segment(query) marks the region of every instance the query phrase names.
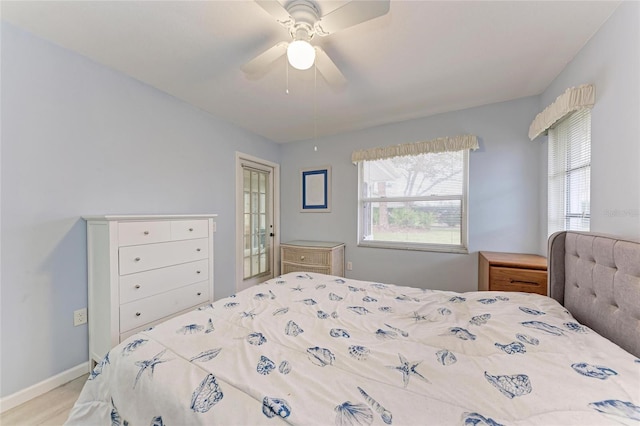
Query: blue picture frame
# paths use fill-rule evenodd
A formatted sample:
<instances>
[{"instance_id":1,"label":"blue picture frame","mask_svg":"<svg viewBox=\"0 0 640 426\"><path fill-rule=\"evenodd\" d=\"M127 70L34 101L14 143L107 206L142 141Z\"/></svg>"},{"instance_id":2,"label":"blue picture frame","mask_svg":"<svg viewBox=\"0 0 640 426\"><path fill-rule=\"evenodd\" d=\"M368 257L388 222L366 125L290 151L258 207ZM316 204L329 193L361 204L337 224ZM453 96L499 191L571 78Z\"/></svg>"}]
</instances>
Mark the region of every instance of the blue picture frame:
<instances>
[{"instance_id":1,"label":"blue picture frame","mask_svg":"<svg viewBox=\"0 0 640 426\"><path fill-rule=\"evenodd\" d=\"M331 171L329 166L323 167L301 169L301 190L302 212L330 212L331 184Z\"/></svg>"}]
</instances>

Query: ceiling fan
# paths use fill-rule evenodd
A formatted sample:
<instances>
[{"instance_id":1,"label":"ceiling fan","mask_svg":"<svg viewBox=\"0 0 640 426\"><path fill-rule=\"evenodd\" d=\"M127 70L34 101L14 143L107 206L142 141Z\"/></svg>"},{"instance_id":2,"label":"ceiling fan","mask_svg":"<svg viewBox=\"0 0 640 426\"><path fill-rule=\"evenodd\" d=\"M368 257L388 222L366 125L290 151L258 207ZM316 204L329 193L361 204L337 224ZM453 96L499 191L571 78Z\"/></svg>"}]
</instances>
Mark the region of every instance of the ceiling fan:
<instances>
[{"instance_id":1,"label":"ceiling fan","mask_svg":"<svg viewBox=\"0 0 640 426\"><path fill-rule=\"evenodd\" d=\"M257 4L276 19L276 21L288 30L292 38L291 42L284 41L276 44L244 65L241 69L247 74L256 74L264 69L271 63L286 53L290 65L297 69L304 70L308 69L315 63L318 71L332 87L341 87L346 83L346 79L339 69L320 46L312 46L310 42L315 36L327 36L341 30L381 16L388 13L390 0L381 0L369 1L353 0L321 17L319 7L311 0L292 0L285 7L278 0L256 0Z\"/></svg>"}]
</instances>

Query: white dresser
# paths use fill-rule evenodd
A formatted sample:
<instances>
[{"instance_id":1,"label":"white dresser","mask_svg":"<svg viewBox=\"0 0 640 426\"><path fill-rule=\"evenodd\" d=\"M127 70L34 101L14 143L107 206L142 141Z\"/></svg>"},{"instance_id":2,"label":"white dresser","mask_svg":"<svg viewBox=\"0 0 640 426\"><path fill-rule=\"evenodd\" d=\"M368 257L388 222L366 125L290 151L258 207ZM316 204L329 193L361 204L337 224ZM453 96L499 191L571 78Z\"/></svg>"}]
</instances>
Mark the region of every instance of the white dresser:
<instances>
[{"instance_id":1,"label":"white dresser","mask_svg":"<svg viewBox=\"0 0 640 426\"><path fill-rule=\"evenodd\" d=\"M177 315L213 301L213 254L215 225L214 218L218 215L209 214L205 215L112 215L83 217L87 222L89 360L100 361L111 348L134 333Z\"/></svg>"},{"instance_id":2,"label":"white dresser","mask_svg":"<svg viewBox=\"0 0 640 426\"><path fill-rule=\"evenodd\" d=\"M310 241L297 240L281 244L281 274L300 271L307 272L313 272L344 277L344 243L338 242Z\"/></svg>"}]
</instances>

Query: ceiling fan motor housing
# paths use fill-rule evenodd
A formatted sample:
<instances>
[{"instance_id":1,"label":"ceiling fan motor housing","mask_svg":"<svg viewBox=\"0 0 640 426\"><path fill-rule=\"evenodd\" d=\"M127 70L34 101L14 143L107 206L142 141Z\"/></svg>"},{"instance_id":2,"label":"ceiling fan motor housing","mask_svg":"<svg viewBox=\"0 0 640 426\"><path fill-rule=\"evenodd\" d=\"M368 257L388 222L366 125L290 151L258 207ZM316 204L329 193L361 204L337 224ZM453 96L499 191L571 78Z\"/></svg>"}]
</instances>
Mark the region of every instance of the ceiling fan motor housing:
<instances>
[{"instance_id":1,"label":"ceiling fan motor housing","mask_svg":"<svg viewBox=\"0 0 640 426\"><path fill-rule=\"evenodd\" d=\"M309 42L315 33L314 25L319 19L319 12L315 4L307 0L295 0L286 6L287 11L294 19L294 24L290 29L290 34L294 40L303 40Z\"/></svg>"}]
</instances>

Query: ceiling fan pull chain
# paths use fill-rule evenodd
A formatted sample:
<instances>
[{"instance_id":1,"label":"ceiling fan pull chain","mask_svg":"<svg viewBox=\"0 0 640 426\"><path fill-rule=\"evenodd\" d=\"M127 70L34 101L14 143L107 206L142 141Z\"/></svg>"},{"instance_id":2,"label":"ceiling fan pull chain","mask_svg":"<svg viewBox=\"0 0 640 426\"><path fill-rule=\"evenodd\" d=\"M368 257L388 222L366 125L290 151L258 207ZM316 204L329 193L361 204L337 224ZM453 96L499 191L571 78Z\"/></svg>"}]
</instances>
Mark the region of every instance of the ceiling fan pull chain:
<instances>
[{"instance_id":1,"label":"ceiling fan pull chain","mask_svg":"<svg viewBox=\"0 0 640 426\"><path fill-rule=\"evenodd\" d=\"M289 86L288 88L289 82L289 65L288 60L285 60L286 74L286 89L285 91L288 96L289 93Z\"/></svg>"},{"instance_id":2,"label":"ceiling fan pull chain","mask_svg":"<svg viewBox=\"0 0 640 426\"><path fill-rule=\"evenodd\" d=\"M317 140L317 65L315 61L314 62L314 141Z\"/></svg>"}]
</instances>

